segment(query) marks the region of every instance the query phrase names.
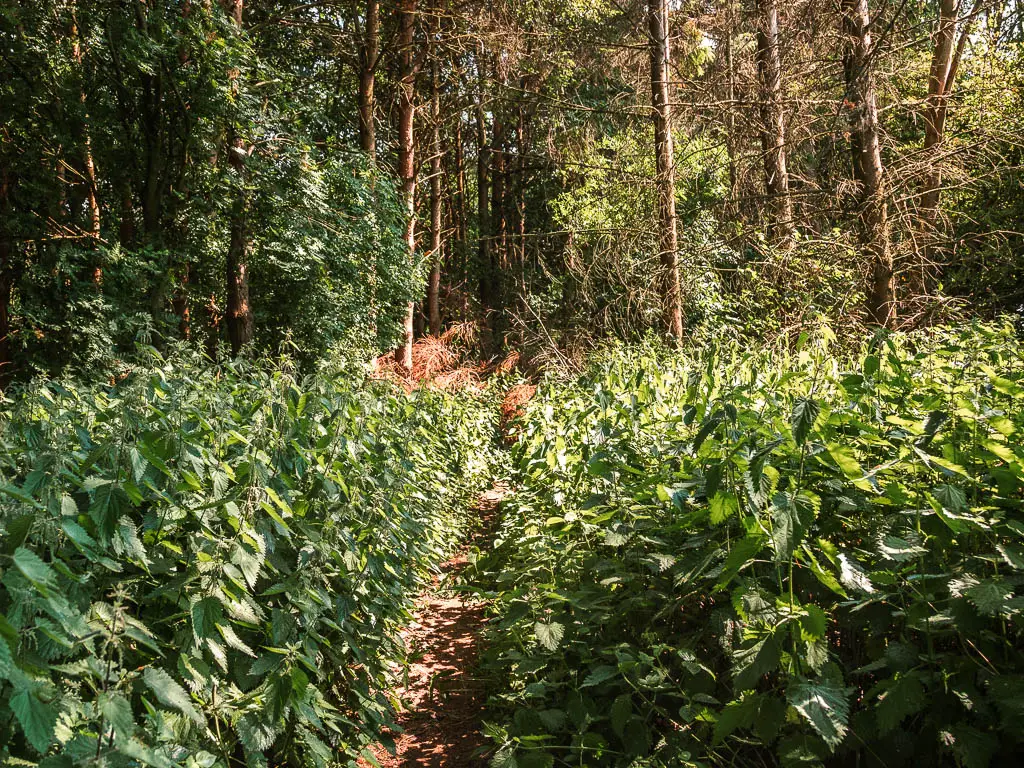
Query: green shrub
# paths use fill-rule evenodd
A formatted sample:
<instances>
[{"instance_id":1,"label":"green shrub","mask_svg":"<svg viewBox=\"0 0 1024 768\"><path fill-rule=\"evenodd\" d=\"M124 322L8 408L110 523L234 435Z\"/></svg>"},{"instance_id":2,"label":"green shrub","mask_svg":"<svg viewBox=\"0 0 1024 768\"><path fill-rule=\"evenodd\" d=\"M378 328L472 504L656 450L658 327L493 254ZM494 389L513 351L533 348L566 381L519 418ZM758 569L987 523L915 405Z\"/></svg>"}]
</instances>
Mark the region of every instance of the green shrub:
<instances>
[{"instance_id":1,"label":"green shrub","mask_svg":"<svg viewBox=\"0 0 1024 768\"><path fill-rule=\"evenodd\" d=\"M405 657L398 630L422 581L468 524L465 501L485 477L494 419L483 401L422 391L406 397L389 387L327 376L303 379L270 364L215 368L157 359L112 388L40 385L7 403L2 428L0 534L0 741L4 756L69 766L99 761L111 765L189 766L354 765L355 757L391 717L392 706L385 694L389 665Z\"/></svg>"},{"instance_id":2,"label":"green shrub","mask_svg":"<svg viewBox=\"0 0 1024 768\"><path fill-rule=\"evenodd\" d=\"M1024 597L1024 363L1020 341L1007 329L978 327L919 336L877 338L852 357L834 353L829 341L802 343L797 351L712 349L686 357L622 351L570 386L549 383L521 421L517 456L522 490L508 503L496 548L480 567L491 573L497 614L488 660L503 687L492 699L497 766L869 765L952 764L967 766L1004 765L1024 748L1024 656L1021 632Z\"/></svg>"}]
</instances>

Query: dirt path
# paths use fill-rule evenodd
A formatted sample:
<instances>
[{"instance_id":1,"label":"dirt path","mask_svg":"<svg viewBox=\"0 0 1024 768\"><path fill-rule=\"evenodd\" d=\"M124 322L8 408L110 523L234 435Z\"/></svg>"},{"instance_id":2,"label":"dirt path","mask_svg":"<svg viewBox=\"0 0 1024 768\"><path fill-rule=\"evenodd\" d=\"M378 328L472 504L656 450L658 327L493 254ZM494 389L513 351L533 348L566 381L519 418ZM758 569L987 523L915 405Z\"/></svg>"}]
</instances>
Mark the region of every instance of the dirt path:
<instances>
[{"instance_id":1,"label":"dirt path","mask_svg":"<svg viewBox=\"0 0 1024 768\"><path fill-rule=\"evenodd\" d=\"M417 602L413 621L404 633L411 657L408 673L408 686L394 691L407 707L397 718L403 732L396 738L396 755L391 755L383 746L374 749L374 756L383 768L411 768L415 766L429 766L433 768L466 768L486 765L486 758L480 755L486 743L480 734L481 716L486 697L482 682L476 675L480 632L486 619L483 604L451 591L450 586L467 564L464 550L441 566L441 574ZM508 490L497 486L482 495L476 507L484 521L483 530L490 531L489 523Z\"/></svg>"}]
</instances>

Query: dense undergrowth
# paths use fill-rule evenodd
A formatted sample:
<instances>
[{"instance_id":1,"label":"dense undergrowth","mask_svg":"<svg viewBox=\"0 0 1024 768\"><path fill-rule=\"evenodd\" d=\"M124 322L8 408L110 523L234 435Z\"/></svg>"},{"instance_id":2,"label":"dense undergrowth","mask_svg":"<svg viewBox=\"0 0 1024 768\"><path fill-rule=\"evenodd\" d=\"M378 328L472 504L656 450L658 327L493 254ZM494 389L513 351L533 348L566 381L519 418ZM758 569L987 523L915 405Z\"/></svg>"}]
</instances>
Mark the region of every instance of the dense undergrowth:
<instances>
[{"instance_id":1,"label":"dense undergrowth","mask_svg":"<svg viewBox=\"0 0 1024 768\"><path fill-rule=\"evenodd\" d=\"M478 566L490 575L496 618L489 635L489 663L500 684L492 700L490 735L498 748L494 766L857 765L1009 765L1024 749L1024 590L1024 349L1008 329L980 327L876 340L855 355L834 351L828 341L803 343L798 351L714 349L680 358L633 350L611 356L574 384L548 382L518 424L519 493L507 502L497 544Z\"/></svg>"},{"instance_id":2,"label":"dense undergrowth","mask_svg":"<svg viewBox=\"0 0 1024 768\"><path fill-rule=\"evenodd\" d=\"M391 385L367 383L350 372L300 379L285 366L245 364L212 368L185 359L172 363L154 357L151 367L139 369L115 386L39 385L5 402L0 437L0 680L0 756L64 767L84 764L174 766L350 765L392 714L385 692L389 666L405 654L396 630L406 621L412 599L427 574L468 525L466 502L486 479L494 413L478 395L448 396L425 390L406 396Z\"/></svg>"}]
</instances>

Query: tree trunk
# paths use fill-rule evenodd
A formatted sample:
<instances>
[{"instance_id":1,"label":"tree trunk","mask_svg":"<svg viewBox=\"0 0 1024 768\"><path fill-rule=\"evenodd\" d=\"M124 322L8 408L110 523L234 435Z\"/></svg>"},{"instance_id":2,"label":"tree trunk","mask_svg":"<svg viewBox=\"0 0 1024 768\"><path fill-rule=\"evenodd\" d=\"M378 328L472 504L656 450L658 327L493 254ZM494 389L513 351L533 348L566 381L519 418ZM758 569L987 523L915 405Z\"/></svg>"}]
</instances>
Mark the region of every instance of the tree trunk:
<instances>
[{"instance_id":1,"label":"tree trunk","mask_svg":"<svg viewBox=\"0 0 1024 768\"><path fill-rule=\"evenodd\" d=\"M491 228L492 232L491 259L496 274L502 274L507 267L507 222L505 211L506 176L504 143L505 139L504 125L497 115L493 119L491 158Z\"/></svg>"},{"instance_id":2,"label":"tree trunk","mask_svg":"<svg viewBox=\"0 0 1024 768\"><path fill-rule=\"evenodd\" d=\"M7 169L3 167L0 171L0 387L5 387L11 381L13 374L13 358L11 346L10 305L14 280L13 258L15 249L13 233L9 229L13 224L10 200L12 182Z\"/></svg>"},{"instance_id":3,"label":"tree trunk","mask_svg":"<svg viewBox=\"0 0 1024 768\"><path fill-rule=\"evenodd\" d=\"M735 101L736 97L735 78L735 65L733 53L733 42L732 9L730 3L728 22L725 37L725 62L727 70L727 99L728 103L726 117L726 138L725 143L728 159L730 192L729 203L734 215L737 214L738 184L735 115Z\"/></svg>"},{"instance_id":4,"label":"tree trunk","mask_svg":"<svg viewBox=\"0 0 1024 768\"><path fill-rule=\"evenodd\" d=\"M454 146L454 174L456 186L453 215L455 227L456 241L455 253L457 254L462 284L466 285L470 272L468 238L467 183L462 128L462 115L458 114L455 125ZM460 319L464 321L469 320L469 300L468 293L465 289L461 291Z\"/></svg>"},{"instance_id":5,"label":"tree trunk","mask_svg":"<svg viewBox=\"0 0 1024 768\"><path fill-rule=\"evenodd\" d=\"M515 245L516 265L519 282L519 301L524 300L526 293L526 148L528 134L526 110L520 105L519 109L516 136L517 151L515 169ZM525 90L525 80L523 90Z\"/></svg>"},{"instance_id":6,"label":"tree trunk","mask_svg":"<svg viewBox=\"0 0 1024 768\"><path fill-rule=\"evenodd\" d=\"M477 180L478 258L480 274L480 299L482 308L485 313L494 308L496 302L493 269L491 262L491 245L489 219L489 205L488 154L485 107L485 84L483 43L479 43L476 57L476 66L478 74L478 95L476 107L477 137Z\"/></svg>"},{"instance_id":7,"label":"tree trunk","mask_svg":"<svg viewBox=\"0 0 1024 768\"><path fill-rule=\"evenodd\" d=\"M415 212L416 179L414 126L415 114L414 94L416 73L413 58L413 49L417 0L402 0L399 12L399 31L398 44L400 59L399 105L398 111L399 131L399 151L398 168L401 185L402 199L406 208L408 218L405 236L409 254L409 270L413 269L416 249ZM410 302L407 307L404 322L404 339L395 352L396 361L409 373L412 369L412 351L414 336L414 303Z\"/></svg>"},{"instance_id":8,"label":"tree trunk","mask_svg":"<svg viewBox=\"0 0 1024 768\"><path fill-rule=\"evenodd\" d=\"M862 244L870 258L871 271L867 291L867 313L873 323L885 327L891 326L895 318L893 268L884 167L881 156L879 119L871 59L872 53L871 18L867 0L843 0L842 8L845 45L844 68L847 90L846 100L850 107L850 142L855 176L860 188L860 235Z\"/></svg>"},{"instance_id":9,"label":"tree trunk","mask_svg":"<svg viewBox=\"0 0 1024 768\"><path fill-rule=\"evenodd\" d=\"M179 319L179 331L181 338L187 340L191 340L191 310L189 300L189 286L191 278L191 266L189 262L185 262L183 273L176 289L172 303L173 311Z\"/></svg>"},{"instance_id":10,"label":"tree trunk","mask_svg":"<svg viewBox=\"0 0 1024 768\"><path fill-rule=\"evenodd\" d=\"M664 333L675 343L681 342L683 335L682 304L680 277L678 262L678 240L675 201L675 175L669 85L670 65L668 0L649 0L648 15L650 41L652 108L654 124L659 224L659 241L661 272Z\"/></svg>"},{"instance_id":11,"label":"tree trunk","mask_svg":"<svg viewBox=\"0 0 1024 768\"><path fill-rule=\"evenodd\" d=\"M244 139L231 130L228 151L228 162L234 175L237 187L230 216L229 244L226 261L226 323L233 356L238 356L253 339L254 325L250 299L248 266L250 251L250 240L248 228L248 197L245 187L245 164L248 152ZM224 8L234 22L237 32L242 30L243 0L224 0Z\"/></svg>"},{"instance_id":12,"label":"tree trunk","mask_svg":"<svg viewBox=\"0 0 1024 768\"><path fill-rule=\"evenodd\" d=\"M461 113L455 122L454 148L455 179L456 187L455 214L456 240L461 250L465 250L468 237L468 229L466 205L466 177Z\"/></svg>"},{"instance_id":13,"label":"tree trunk","mask_svg":"<svg viewBox=\"0 0 1024 768\"><path fill-rule=\"evenodd\" d=\"M376 139L375 134L375 76L379 55L379 0L367 0L363 44L360 54L360 66L358 100L359 116L359 135L360 147L369 157L371 164L375 162Z\"/></svg>"},{"instance_id":14,"label":"tree trunk","mask_svg":"<svg viewBox=\"0 0 1024 768\"><path fill-rule=\"evenodd\" d=\"M98 190L95 166L91 145L91 138L86 111L86 95L84 87L79 90L79 98L82 105L83 115L83 122L81 126L82 158L82 165L85 188L85 197L87 205L88 231L91 237L98 241L100 235L100 208L98 200ZM71 30L72 48L72 56L78 68L80 77L84 78L84 59L76 12L72 10Z\"/></svg>"},{"instance_id":15,"label":"tree trunk","mask_svg":"<svg viewBox=\"0 0 1024 768\"><path fill-rule=\"evenodd\" d=\"M216 295L210 295L209 299L204 308L206 319L206 349L207 355L212 362L217 362L219 357L221 312L216 303Z\"/></svg>"},{"instance_id":16,"label":"tree trunk","mask_svg":"<svg viewBox=\"0 0 1024 768\"><path fill-rule=\"evenodd\" d=\"M927 170L924 180L919 212L921 235L925 243L924 256L920 268L913 271L909 281L911 290L923 294L928 291L928 277L934 270L935 247L938 230L942 181L942 162L941 153L950 96L972 23L981 5L981 0L977 0L964 20L958 36L959 14L963 4L960 0L939 0L939 20L934 36L934 50L928 78L928 93L924 114L925 132L923 148Z\"/></svg>"},{"instance_id":17,"label":"tree trunk","mask_svg":"<svg viewBox=\"0 0 1024 768\"><path fill-rule=\"evenodd\" d=\"M756 58L758 79L760 88L761 138L765 177L765 187L773 209L773 219L769 228L773 241L786 248L791 244L794 228L794 218L788 178L779 37L777 0L757 0L758 25Z\"/></svg>"},{"instance_id":18,"label":"tree trunk","mask_svg":"<svg viewBox=\"0 0 1024 768\"><path fill-rule=\"evenodd\" d=\"M431 81L431 106L433 126L432 133L431 180L430 189L430 270L428 282L427 305L427 312L431 336L439 337L441 333L440 290L442 259L442 188L443 158L441 140L441 112L437 63L435 58L432 62Z\"/></svg>"}]
</instances>

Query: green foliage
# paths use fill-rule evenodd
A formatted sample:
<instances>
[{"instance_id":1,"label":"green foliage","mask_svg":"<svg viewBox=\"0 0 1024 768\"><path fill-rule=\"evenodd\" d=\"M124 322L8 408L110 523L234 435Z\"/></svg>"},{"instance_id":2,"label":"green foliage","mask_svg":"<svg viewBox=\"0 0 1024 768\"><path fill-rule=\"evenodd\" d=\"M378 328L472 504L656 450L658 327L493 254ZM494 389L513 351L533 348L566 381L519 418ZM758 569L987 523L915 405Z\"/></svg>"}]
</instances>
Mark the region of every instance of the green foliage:
<instances>
[{"instance_id":1,"label":"green foliage","mask_svg":"<svg viewBox=\"0 0 1024 768\"><path fill-rule=\"evenodd\" d=\"M184 7L174 1L132 5L86 1L41 0L0 9L0 45L4 47L0 157L0 300L10 316L11 334L5 341L4 376L112 371L142 343L164 349L186 336L213 348L226 333L226 258L233 226L244 228L250 303L255 319L254 348L275 353L285 340L308 367L340 347L370 356L395 346L408 301L421 297L425 275L411 265L404 235L407 213L399 202L392 173L368 170L365 157L351 146L351 133L322 99L341 85L323 86L324 75L310 76L321 59L301 38L309 32L266 21L283 8L246 6L241 30L217 3ZM86 158L94 165L99 233L87 214ZM241 171L229 160L244 154Z\"/></svg>"},{"instance_id":2,"label":"green foliage","mask_svg":"<svg viewBox=\"0 0 1024 768\"><path fill-rule=\"evenodd\" d=\"M54 383L36 386L7 402L2 418L0 476L0 713L0 740L5 758L69 766L86 764L176 766L350 765L390 719L389 676L406 653L397 630L408 620L412 599L434 566L470 524L465 503L487 474L494 422L485 400L471 396L455 398L424 390L408 397L385 385L365 384L351 371L325 371L320 377L299 378L286 367L256 364L209 369L185 358L169 362L152 355L149 362L115 386L84 388Z\"/></svg>"},{"instance_id":3,"label":"green foliage","mask_svg":"<svg viewBox=\"0 0 1024 768\"><path fill-rule=\"evenodd\" d=\"M975 327L906 336L879 336L855 353L841 353L827 332L818 342L802 337L796 348L749 351L724 345L683 357L641 349L609 354L575 383L549 382L518 424L519 491L508 503L494 552L479 563L493 590L496 617L487 662L500 684L492 700L499 764L646 766L852 763L891 766L925 764L1004 765L1024 747L1019 715L1024 688L1021 577L1024 528L1024 456L1017 442L1024 425L1024 354L1019 340L1005 328Z\"/></svg>"}]
</instances>

